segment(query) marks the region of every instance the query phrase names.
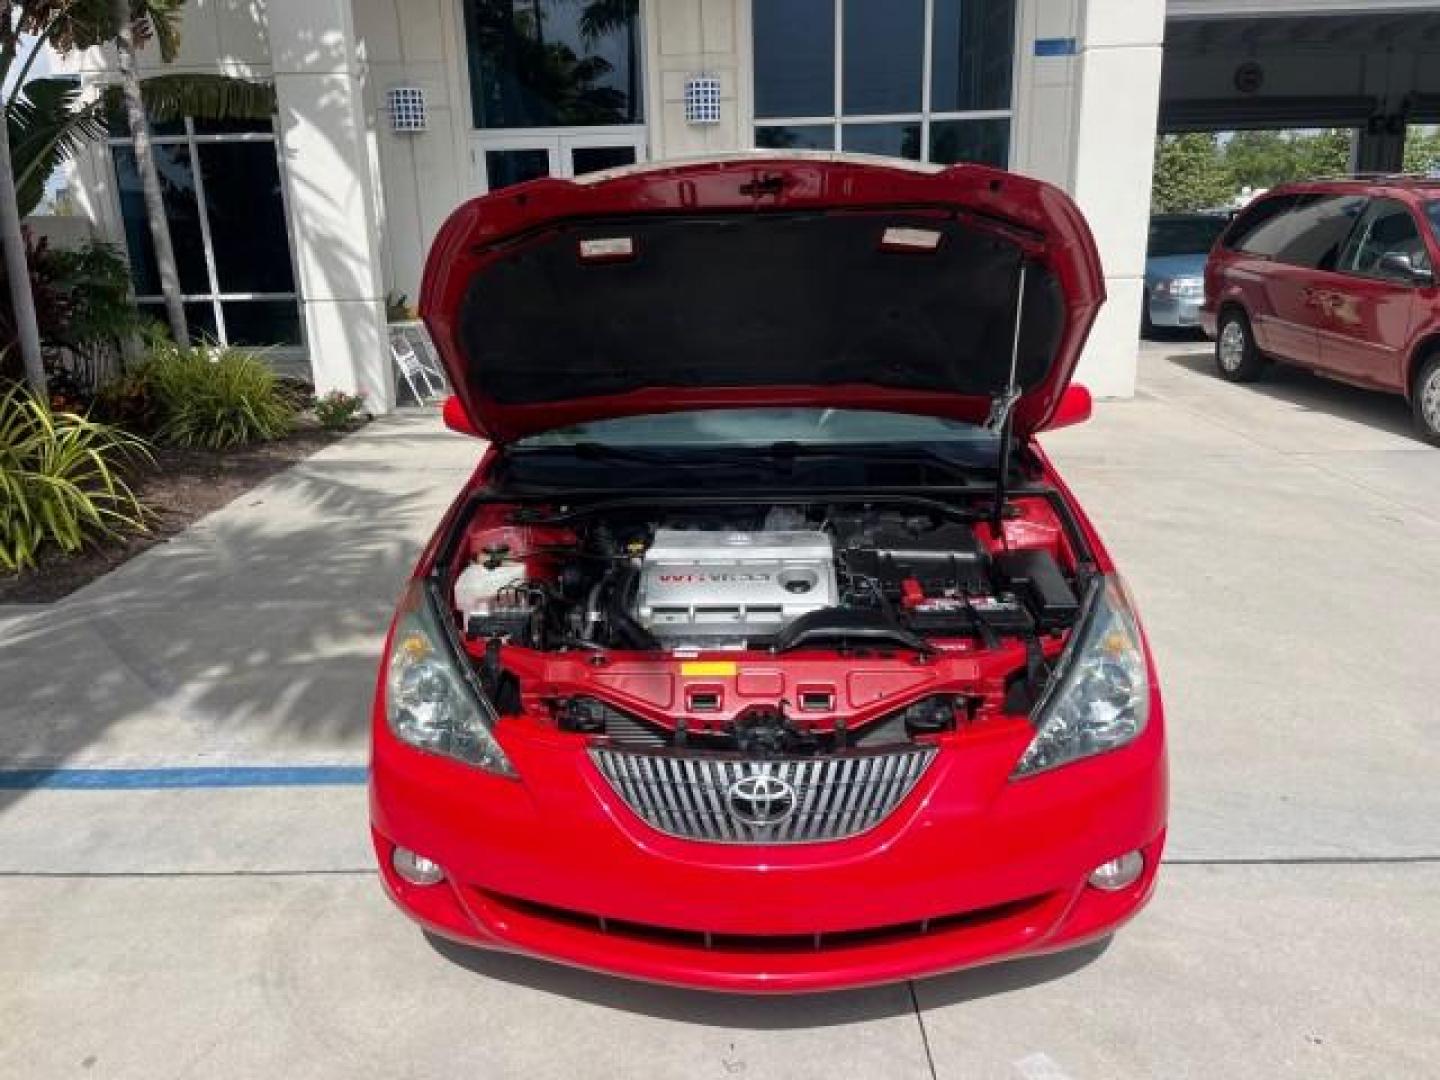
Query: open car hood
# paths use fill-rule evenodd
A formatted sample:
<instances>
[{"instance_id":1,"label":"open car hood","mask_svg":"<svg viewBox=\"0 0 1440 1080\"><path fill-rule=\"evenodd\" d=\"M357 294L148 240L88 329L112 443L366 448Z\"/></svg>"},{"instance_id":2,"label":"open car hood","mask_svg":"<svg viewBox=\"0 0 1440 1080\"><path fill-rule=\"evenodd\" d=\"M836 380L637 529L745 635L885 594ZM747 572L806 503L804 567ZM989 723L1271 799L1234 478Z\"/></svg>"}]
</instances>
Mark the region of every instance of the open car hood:
<instances>
[{"instance_id":1,"label":"open car hood","mask_svg":"<svg viewBox=\"0 0 1440 1080\"><path fill-rule=\"evenodd\" d=\"M764 154L643 166L571 180L541 179L464 203L441 228L427 260L420 307L460 403L474 429L499 443L594 419L685 410L771 406L874 409L983 423L1014 386L1014 432L1031 433L1047 422L1068 383L1105 290L1090 229L1069 197L1049 184L982 166L933 167L831 154Z\"/></svg>"}]
</instances>

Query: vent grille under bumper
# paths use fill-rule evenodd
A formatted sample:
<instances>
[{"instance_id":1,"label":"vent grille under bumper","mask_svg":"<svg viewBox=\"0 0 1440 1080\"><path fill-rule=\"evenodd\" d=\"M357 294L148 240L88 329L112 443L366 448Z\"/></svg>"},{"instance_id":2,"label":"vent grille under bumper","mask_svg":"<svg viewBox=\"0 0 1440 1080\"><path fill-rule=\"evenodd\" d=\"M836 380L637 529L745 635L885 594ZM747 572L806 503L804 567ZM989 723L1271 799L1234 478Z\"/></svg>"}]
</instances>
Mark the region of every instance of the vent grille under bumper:
<instances>
[{"instance_id":1,"label":"vent grille under bumper","mask_svg":"<svg viewBox=\"0 0 1440 1080\"><path fill-rule=\"evenodd\" d=\"M910 746L821 757L763 759L595 747L589 751L598 769L628 806L648 824L663 832L686 839L747 844L781 844L838 840L864 833L887 818L915 786L935 756L935 747Z\"/></svg>"},{"instance_id":2,"label":"vent grille under bumper","mask_svg":"<svg viewBox=\"0 0 1440 1080\"><path fill-rule=\"evenodd\" d=\"M504 910L513 925L514 915L624 940L674 948L734 954L801 954L870 946L882 946L917 938L941 936L1009 924L1018 927L1048 925L1063 908L1065 898L1056 894L1043 894L985 908L945 914L910 922L858 929L791 934L743 934L683 929L611 918L535 902L486 890L475 890L489 904Z\"/></svg>"}]
</instances>

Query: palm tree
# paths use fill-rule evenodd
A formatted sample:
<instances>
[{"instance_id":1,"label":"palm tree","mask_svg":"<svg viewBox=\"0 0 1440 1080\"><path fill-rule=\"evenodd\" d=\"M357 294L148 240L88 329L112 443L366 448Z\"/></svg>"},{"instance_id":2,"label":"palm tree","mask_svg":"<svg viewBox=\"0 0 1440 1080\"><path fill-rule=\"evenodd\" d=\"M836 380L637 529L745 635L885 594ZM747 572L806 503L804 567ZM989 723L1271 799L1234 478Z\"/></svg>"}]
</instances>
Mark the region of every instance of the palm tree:
<instances>
[{"instance_id":1,"label":"palm tree","mask_svg":"<svg viewBox=\"0 0 1440 1080\"><path fill-rule=\"evenodd\" d=\"M3 246L10 296L26 379L37 397L46 399L47 390L36 311L30 287L28 259L15 186L7 109L7 122L0 125L0 242ZM32 33L39 14L22 5L7 4L0 25L0 86L8 79L19 55L23 34ZM30 68L41 45L37 41L18 73L17 86ZM53 3L35 7L54 7Z\"/></svg>"},{"instance_id":2,"label":"palm tree","mask_svg":"<svg viewBox=\"0 0 1440 1080\"><path fill-rule=\"evenodd\" d=\"M189 337L174 251L152 147L147 116L168 111L176 116L197 115L212 118L269 118L275 107L274 88L218 75L167 76L141 82L135 68L135 43L153 39L165 64L173 61L179 50L183 0L110 0L114 40L118 54L124 110L133 142L133 153L141 182L147 218L160 283L172 336L177 343L188 343Z\"/></svg>"},{"instance_id":3,"label":"palm tree","mask_svg":"<svg viewBox=\"0 0 1440 1080\"><path fill-rule=\"evenodd\" d=\"M190 341L182 299L176 260L165 211L135 59L136 29L155 38L165 62L170 63L178 49L178 23L181 0L112 0L115 37L126 117L133 142L133 152L142 188L147 219L172 338L182 346Z\"/></svg>"},{"instance_id":4,"label":"palm tree","mask_svg":"<svg viewBox=\"0 0 1440 1080\"><path fill-rule=\"evenodd\" d=\"M154 39L167 62L177 53L180 0L28 0L8 5L0 25L0 84L8 79L23 48L28 50L15 75L13 96L5 104L6 122L0 125L0 228L12 301L27 380L39 396L45 396L45 376L20 220L40 202L48 178L87 141L102 138L108 133L107 120L124 110L136 143L135 154L146 189L147 211L172 330L180 341L186 340L178 277L149 141L147 118L162 122L190 115L215 119L268 119L276 109L272 85L215 74L161 75L137 82L133 63L135 42ZM26 79L36 59L47 46L65 54L114 40L122 36L123 85L108 87L97 99L83 104L79 86L69 78ZM134 103L140 105L138 133Z\"/></svg>"}]
</instances>

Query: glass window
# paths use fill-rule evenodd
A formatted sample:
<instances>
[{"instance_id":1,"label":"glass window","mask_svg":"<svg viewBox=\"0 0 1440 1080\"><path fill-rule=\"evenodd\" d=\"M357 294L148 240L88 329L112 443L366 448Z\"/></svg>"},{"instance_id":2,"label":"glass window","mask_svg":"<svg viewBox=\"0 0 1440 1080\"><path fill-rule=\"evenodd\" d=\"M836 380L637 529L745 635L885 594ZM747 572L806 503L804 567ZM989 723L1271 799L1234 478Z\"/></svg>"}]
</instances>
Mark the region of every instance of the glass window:
<instances>
[{"instance_id":1,"label":"glass window","mask_svg":"<svg viewBox=\"0 0 1440 1080\"><path fill-rule=\"evenodd\" d=\"M1256 201L1240 213L1225 236L1225 247L1251 254L1264 255L1272 254L1275 246L1273 241L1282 236L1278 230L1282 227L1284 215L1297 203L1295 196L1277 196Z\"/></svg>"},{"instance_id":2,"label":"glass window","mask_svg":"<svg viewBox=\"0 0 1440 1080\"><path fill-rule=\"evenodd\" d=\"M695 448L769 447L780 441L812 446L944 444L955 449L969 443L984 455L992 455L999 442L997 434L985 427L945 419L867 410L766 407L749 409L703 410L599 420L531 436L517 442L518 447L568 446L577 443L595 443L612 446Z\"/></svg>"},{"instance_id":3,"label":"glass window","mask_svg":"<svg viewBox=\"0 0 1440 1080\"><path fill-rule=\"evenodd\" d=\"M1292 211L1284 219L1284 228L1277 232L1273 257L1278 261L1297 266L1333 269L1339 257L1341 248L1365 208L1367 200L1364 196L1302 196Z\"/></svg>"},{"instance_id":4,"label":"glass window","mask_svg":"<svg viewBox=\"0 0 1440 1080\"><path fill-rule=\"evenodd\" d=\"M843 150L884 154L938 163L977 162L1004 167L1008 162L1016 0L759 0L753 6L754 95L757 121L753 144L766 149L830 149L838 142ZM929 87L926 83L926 40L931 42Z\"/></svg>"},{"instance_id":5,"label":"glass window","mask_svg":"<svg viewBox=\"0 0 1440 1080\"><path fill-rule=\"evenodd\" d=\"M106 112L105 119L107 134L112 138L129 139L131 135L127 116L123 108ZM184 137L185 133L184 119L164 121L151 121L149 126L152 138Z\"/></svg>"},{"instance_id":6,"label":"glass window","mask_svg":"<svg viewBox=\"0 0 1440 1080\"><path fill-rule=\"evenodd\" d=\"M214 306L211 302L188 302L183 304L191 344L205 344L220 341ZM141 301L136 304L141 312L154 320L163 327L168 326L164 301Z\"/></svg>"},{"instance_id":7,"label":"glass window","mask_svg":"<svg viewBox=\"0 0 1440 1080\"><path fill-rule=\"evenodd\" d=\"M478 128L518 128L559 126L636 124L642 122L638 0L599 0L580 4L567 0L465 0L464 10L471 84L473 124Z\"/></svg>"},{"instance_id":8,"label":"glass window","mask_svg":"<svg viewBox=\"0 0 1440 1080\"><path fill-rule=\"evenodd\" d=\"M182 291L186 293L205 292L208 286L203 237L189 146L185 144L161 143L152 146ZM160 280L149 227L141 181L133 152L127 145L113 148L120 207L130 257L133 286L137 295L160 294Z\"/></svg>"},{"instance_id":9,"label":"glass window","mask_svg":"<svg viewBox=\"0 0 1440 1080\"><path fill-rule=\"evenodd\" d=\"M851 152L873 154L917 160L921 160L921 126L919 122L907 123L866 123L844 124L842 136L842 149Z\"/></svg>"},{"instance_id":10,"label":"glass window","mask_svg":"<svg viewBox=\"0 0 1440 1080\"><path fill-rule=\"evenodd\" d=\"M631 165L637 161L634 146L605 146L603 147L574 147L571 152L572 174L577 176L582 174Z\"/></svg>"},{"instance_id":11,"label":"glass window","mask_svg":"<svg viewBox=\"0 0 1440 1080\"><path fill-rule=\"evenodd\" d=\"M932 110L939 112L974 110L1009 109L1011 94L1015 0L934 0L934 23L932 33Z\"/></svg>"},{"instance_id":12,"label":"glass window","mask_svg":"<svg viewBox=\"0 0 1440 1080\"><path fill-rule=\"evenodd\" d=\"M1334 270L1342 247L1367 203L1365 196L1314 195L1310 194L1267 200L1246 211L1226 238L1227 246L1289 264Z\"/></svg>"},{"instance_id":13,"label":"glass window","mask_svg":"<svg viewBox=\"0 0 1440 1080\"><path fill-rule=\"evenodd\" d=\"M756 128L756 144L758 148L783 149L834 150L834 130L833 125L763 126Z\"/></svg>"},{"instance_id":14,"label":"glass window","mask_svg":"<svg viewBox=\"0 0 1440 1080\"><path fill-rule=\"evenodd\" d=\"M849 115L912 113L922 108L924 27L924 0L843 0L843 113Z\"/></svg>"},{"instance_id":15,"label":"glass window","mask_svg":"<svg viewBox=\"0 0 1440 1080\"><path fill-rule=\"evenodd\" d=\"M782 117L831 116L834 112L835 51L834 30L834 0L764 0L752 6L754 49L755 111L757 117Z\"/></svg>"},{"instance_id":16,"label":"glass window","mask_svg":"<svg viewBox=\"0 0 1440 1080\"><path fill-rule=\"evenodd\" d=\"M218 281L218 291L226 293L262 292L291 294L295 288L285 221L283 196L274 145L268 142L208 142L197 146L205 192L206 207Z\"/></svg>"},{"instance_id":17,"label":"glass window","mask_svg":"<svg viewBox=\"0 0 1440 1080\"><path fill-rule=\"evenodd\" d=\"M1348 244L1340 266L1343 271L1407 283L1413 282L1415 273L1425 273L1431 270L1429 255L1414 218L1407 206L1397 200L1378 198L1372 201L1370 208Z\"/></svg>"},{"instance_id":18,"label":"glass window","mask_svg":"<svg viewBox=\"0 0 1440 1080\"><path fill-rule=\"evenodd\" d=\"M222 120L214 120L196 117L193 122L196 134L257 134L270 135L273 129L271 120L232 119Z\"/></svg>"},{"instance_id":19,"label":"glass window","mask_svg":"<svg viewBox=\"0 0 1440 1080\"><path fill-rule=\"evenodd\" d=\"M251 300L247 301L225 301L221 305L229 344L249 346L301 345L301 331L298 304L293 300Z\"/></svg>"},{"instance_id":20,"label":"glass window","mask_svg":"<svg viewBox=\"0 0 1440 1080\"><path fill-rule=\"evenodd\" d=\"M1218 214L1196 214L1192 215L1162 215L1151 218L1146 256L1153 257L1207 254L1227 225L1229 219Z\"/></svg>"},{"instance_id":21,"label":"glass window","mask_svg":"<svg viewBox=\"0 0 1440 1080\"><path fill-rule=\"evenodd\" d=\"M1003 168L1008 163L1010 122L1008 117L976 120L932 120L930 126L930 162L944 164L966 162L985 164Z\"/></svg>"},{"instance_id":22,"label":"glass window","mask_svg":"<svg viewBox=\"0 0 1440 1080\"><path fill-rule=\"evenodd\" d=\"M301 344L300 314L290 249L279 164L271 125L258 132L254 124L206 126L186 119L180 139L169 138L154 145L191 341L261 346ZM129 140L115 139L112 150L134 286L141 310L164 324L165 313L138 173Z\"/></svg>"},{"instance_id":23,"label":"glass window","mask_svg":"<svg viewBox=\"0 0 1440 1080\"><path fill-rule=\"evenodd\" d=\"M549 152L544 149L520 149L516 150L488 150L485 154L487 189L492 192L502 188L549 175Z\"/></svg>"}]
</instances>

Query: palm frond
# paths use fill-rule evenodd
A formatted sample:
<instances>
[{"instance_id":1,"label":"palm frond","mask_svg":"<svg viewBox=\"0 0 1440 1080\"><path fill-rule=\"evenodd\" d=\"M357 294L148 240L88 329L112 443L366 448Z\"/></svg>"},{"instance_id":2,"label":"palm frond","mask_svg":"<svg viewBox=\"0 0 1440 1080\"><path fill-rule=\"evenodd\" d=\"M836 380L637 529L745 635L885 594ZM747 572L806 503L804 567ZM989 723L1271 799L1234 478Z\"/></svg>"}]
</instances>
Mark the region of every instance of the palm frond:
<instances>
[{"instance_id":1,"label":"palm frond","mask_svg":"<svg viewBox=\"0 0 1440 1080\"><path fill-rule=\"evenodd\" d=\"M16 190L22 216L31 213L42 198L46 182L60 164L72 158L86 142L104 137L106 133L103 113L98 103L80 104L80 86L71 78L49 77L32 80L11 100L6 109Z\"/></svg>"},{"instance_id":2,"label":"palm frond","mask_svg":"<svg viewBox=\"0 0 1440 1080\"><path fill-rule=\"evenodd\" d=\"M60 53L67 54L111 43L118 34L114 0L29 0L23 5L15 5L19 10L21 32L32 35L48 34L49 43ZM131 30L138 46L153 41L159 49L163 62L170 63L177 57L180 47L184 0L128 0Z\"/></svg>"},{"instance_id":3,"label":"palm frond","mask_svg":"<svg viewBox=\"0 0 1440 1080\"><path fill-rule=\"evenodd\" d=\"M216 121L233 120L268 120L276 110L275 88L270 83L208 73L158 75L144 79L141 84L142 98L150 123L161 123L180 119L187 116ZM104 95L105 109L110 115L123 116L123 92L119 84L107 86Z\"/></svg>"},{"instance_id":4,"label":"palm frond","mask_svg":"<svg viewBox=\"0 0 1440 1080\"><path fill-rule=\"evenodd\" d=\"M578 23L582 38L587 46L593 47L599 40L630 25L638 14L638 0L591 0L583 4Z\"/></svg>"},{"instance_id":5,"label":"palm frond","mask_svg":"<svg viewBox=\"0 0 1440 1080\"><path fill-rule=\"evenodd\" d=\"M183 0L130 0L132 15L138 38L142 40L154 40L161 53L162 60L167 63L173 62L179 51Z\"/></svg>"}]
</instances>

